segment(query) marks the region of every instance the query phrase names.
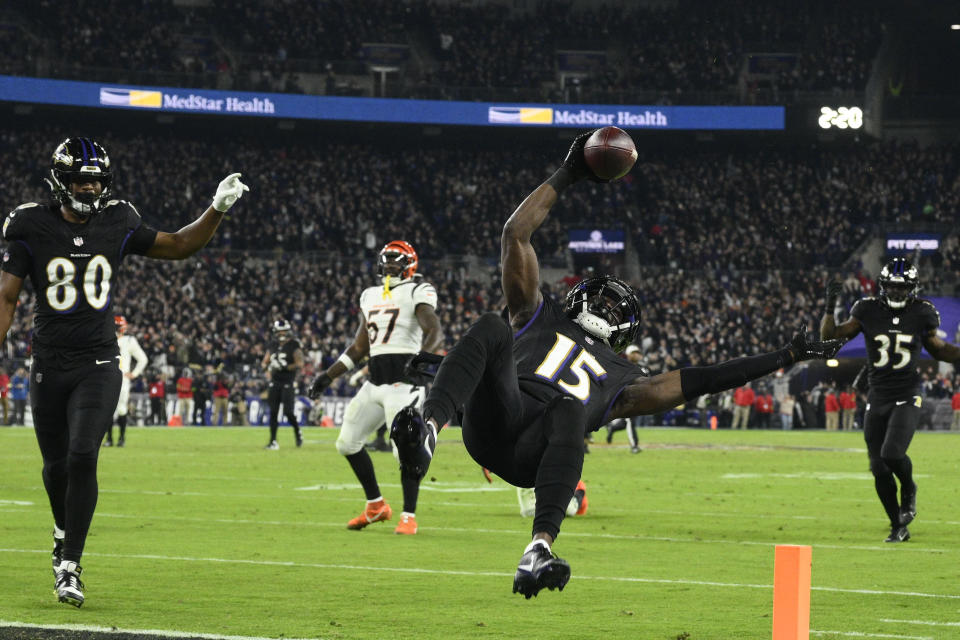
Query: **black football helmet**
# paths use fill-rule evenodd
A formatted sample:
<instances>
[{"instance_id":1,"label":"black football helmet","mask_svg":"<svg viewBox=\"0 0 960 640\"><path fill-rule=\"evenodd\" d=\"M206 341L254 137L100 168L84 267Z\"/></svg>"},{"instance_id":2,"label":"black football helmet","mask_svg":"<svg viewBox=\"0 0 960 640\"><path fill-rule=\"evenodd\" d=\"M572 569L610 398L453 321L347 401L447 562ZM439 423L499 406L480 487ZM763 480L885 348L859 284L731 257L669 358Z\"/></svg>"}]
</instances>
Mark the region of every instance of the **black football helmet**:
<instances>
[{"instance_id":1,"label":"black football helmet","mask_svg":"<svg viewBox=\"0 0 960 640\"><path fill-rule=\"evenodd\" d=\"M575 285L568 293L563 304L564 313L590 335L601 340L618 353L622 352L635 338L639 330L641 315L640 301L636 293L629 284L613 276L600 276L583 280Z\"/></svg>"},{"instance_id":2,"label":"black football helmet","mask_svg":"<svg viewBox=\"0 0 960 640\"><path fill-rule=\"evenodd\" d=\"M880 296L891 309L900 309L906 306L907 302L918 294L920 290L918 272L913 264L904 258L897 257L893 259L883 267L878 278Z\"/></svg>"},{"instance_id":3,"label":"black football helmet","mask_svg":"<svg viewBox=\"0 0 960 640\"><path fill-rule=\"evenodd\" d=\"M291 331L292 329L290 322L285 319L281 318L274 322L272 327L272 331L275 336Z\"/></svg>"},{"instance_id":4,"label":"black football helmet","mask_svg":"<svg viewBox=\"0 0 960 640\"><path fill-rule=\"evenodd\" d=\"M109 199L113 178L110 160L104 148L98 143L89 138L76 137L66 139L57 147L52 156L49 183L52 189L54 197L61 205L66 205L78 215L85 218L97 212L100 208L100 202ZM74 195L70 189L70 183L96 180L101 183L102 190L99 195L82 193Z\"/></svg>"}]
</instances>

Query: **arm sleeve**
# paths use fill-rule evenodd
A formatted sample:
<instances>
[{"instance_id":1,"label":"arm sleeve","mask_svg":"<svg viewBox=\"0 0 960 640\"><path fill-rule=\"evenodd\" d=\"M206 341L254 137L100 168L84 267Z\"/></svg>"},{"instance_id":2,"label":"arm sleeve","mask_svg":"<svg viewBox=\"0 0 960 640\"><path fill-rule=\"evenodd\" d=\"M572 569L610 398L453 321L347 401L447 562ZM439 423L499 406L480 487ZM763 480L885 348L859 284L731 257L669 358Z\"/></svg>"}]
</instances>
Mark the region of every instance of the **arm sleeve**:
<instances>
[{"instance_id":1,"label":"arm sleeve","mask_svg":"<svg viewBox=\"0 0 960 640\"><path fill-rule=\"evenodd\" d=\"M412 294L415 309L418 304L425 304L435 309L437 305L437 296L436 291L433 285L429 283L421 283L416 286Z\"/></svg>"}]
</instances>

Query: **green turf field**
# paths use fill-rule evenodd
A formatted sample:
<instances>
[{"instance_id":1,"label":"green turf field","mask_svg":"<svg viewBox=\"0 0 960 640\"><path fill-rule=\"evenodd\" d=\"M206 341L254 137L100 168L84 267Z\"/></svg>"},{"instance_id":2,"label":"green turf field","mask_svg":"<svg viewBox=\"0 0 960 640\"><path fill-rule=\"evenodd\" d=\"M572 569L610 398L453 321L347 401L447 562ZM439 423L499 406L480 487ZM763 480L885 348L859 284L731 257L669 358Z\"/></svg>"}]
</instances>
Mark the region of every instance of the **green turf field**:
<instances>
[{"instance_id":1,"label":"green turf field","mask_svg":"<svg viewBox=\"0 0 960 640\"><path fill-rule=\"evenodd\" d=\"M307 429L305 447L294 449L290 430L281 431L281 451L263 451L266 429L130 428L127 448L101 451L100 498L83 561L87 603L79 610L56 602L50 565L51 520L40 476L41 461L31 429L0 429L0 621L281 638L519 638L758 639L771 637L774 544L813 545L812 638L960 638L960 436L920 432L910 447L920 490L912 541L896 546L881 542L889 531L875 495L860 433L750 432L642 429L642 454L630 455L623 432L611 447L596 443L586 460L584 475L590 504L587 516L568 519L554 550L570 562L573 577L564 592L544 592L530 602L511 592L513 571L529 536L530 520L520 518L514 489L499 480L489 486L463 449L456 428L444 432L421 496L418 536L406 537L392 533L402 505L397 468L390 454L371 453L395 519L354 533L344 526L363 506L363 496L343 458L335 450L333 429Z\"/></svg>"}]
</instances>

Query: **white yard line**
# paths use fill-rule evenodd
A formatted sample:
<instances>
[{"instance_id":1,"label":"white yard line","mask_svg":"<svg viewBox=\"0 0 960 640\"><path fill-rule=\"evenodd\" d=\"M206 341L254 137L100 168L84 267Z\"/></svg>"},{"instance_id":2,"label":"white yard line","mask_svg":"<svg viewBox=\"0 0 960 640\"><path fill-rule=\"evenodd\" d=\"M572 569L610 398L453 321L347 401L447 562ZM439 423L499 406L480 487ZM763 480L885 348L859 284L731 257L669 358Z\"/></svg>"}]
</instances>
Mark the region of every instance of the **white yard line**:
<instances>
[{"instance_id":1,"label":"white yard line","mask_svg":"<svg viewBox=\"0 0 960 640\"><path fill-rule=\"evenodd\" d=\"M483 577L510 577L514 574L498 571L464 571L437 569L430 569L419 567L394 567L323 563L313 563L206 557L172 556L153 554L122 554L87 552L85 556L112 558L155 560L194 563L208 563L241 564L263 566L279 566L301 568L402 573L413 574L448 575ZM772 584L727 583L707 581L610 576L593 576L578 574L577 579L617 582L694 585L727 588L745 588L771 590ZM822 587L812 587L813 591L870 595L898 596L939 599L953 599L960 600L960 595L913 592ZM48 555L49 551L6 548L0 548L0 553L23 553Z\"/></svg>"}]
</instances>

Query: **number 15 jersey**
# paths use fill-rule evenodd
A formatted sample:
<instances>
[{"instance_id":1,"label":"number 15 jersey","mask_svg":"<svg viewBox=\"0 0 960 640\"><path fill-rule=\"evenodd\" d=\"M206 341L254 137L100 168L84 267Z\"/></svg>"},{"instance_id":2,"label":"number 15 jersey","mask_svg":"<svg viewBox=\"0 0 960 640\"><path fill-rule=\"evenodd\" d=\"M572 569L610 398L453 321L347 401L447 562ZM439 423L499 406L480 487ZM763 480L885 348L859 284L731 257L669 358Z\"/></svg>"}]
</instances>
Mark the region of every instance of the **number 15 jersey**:
<instances>
[{"instance_id":1,"label":"number 15 jersey","mask_svg":"<svg viewBox=\"0 0 960 640\"><path fill-rule=\"evenodd\" d=\"M10 213L3 225L3 234L7 244L0 269L20 278L30 277L36 296L32 352L39 358L57 358L64 367L72 367L100 354L116 354L118 349L111 309L113 285L123 257L128 254L144 254L153 246L157 232L143 223L133 206L123 200L111 200L85 224L70 223L63 218L58 205L24 204Z\"/></svg>"}]
</instances>

